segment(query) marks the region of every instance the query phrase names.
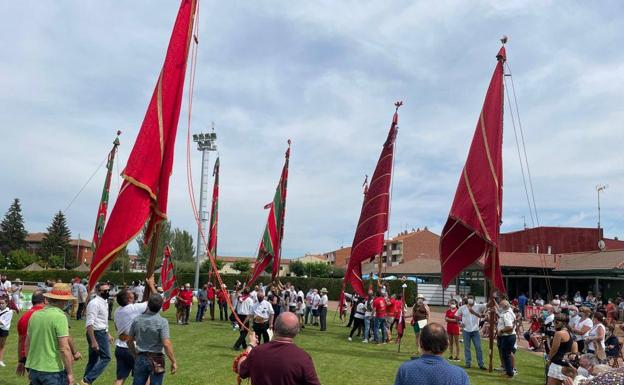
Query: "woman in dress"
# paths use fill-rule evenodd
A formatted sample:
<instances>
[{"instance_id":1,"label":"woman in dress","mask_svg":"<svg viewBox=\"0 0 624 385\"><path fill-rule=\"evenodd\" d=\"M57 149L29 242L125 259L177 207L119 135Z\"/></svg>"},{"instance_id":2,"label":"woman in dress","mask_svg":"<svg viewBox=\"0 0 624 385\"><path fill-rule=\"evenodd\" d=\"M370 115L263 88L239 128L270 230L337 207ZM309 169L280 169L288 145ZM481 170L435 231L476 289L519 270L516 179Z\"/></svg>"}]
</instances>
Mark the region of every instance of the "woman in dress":
<instances>
[{"instance_id":1,"label":"woman in dress","mask_svg":"<svg viewBox=\"0 0 624 385\"><path fill-rule=\"evenodd\" d=\"M589 332L587 333L587 337L585 338L587 346L587 352L595 354L602 364L606 361L605 344L606 329L604 323L604 315L600 312L595 312L593 318L593 326Z\"/></svg>"},{"instance_id":2,"label":"woman in dress","mask_svg":"<svg viewBox=\"0 0 624 385\"><path fill-rule=\"evenodd\" d=\"M448 308L445 315L445 319L447 323L447 332L449 340L450 361L460 361L459 354L459 341L460 329L458 321L456 317L457 311L458 311L457 302L455 299L451 299L448 304ZM455 353L453 356L453 351Z\"/></svg>"}]
</instances>

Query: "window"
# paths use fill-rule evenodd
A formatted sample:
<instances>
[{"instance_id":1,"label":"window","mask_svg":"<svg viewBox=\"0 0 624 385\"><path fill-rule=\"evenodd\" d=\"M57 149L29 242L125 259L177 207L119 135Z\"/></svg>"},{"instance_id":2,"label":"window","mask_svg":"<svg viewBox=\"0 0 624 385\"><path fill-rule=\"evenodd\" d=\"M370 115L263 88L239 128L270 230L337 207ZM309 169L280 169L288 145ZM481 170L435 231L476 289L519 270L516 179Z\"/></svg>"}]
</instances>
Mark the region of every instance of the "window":
<instances>
[{"instance_id":1,"label":"window","mask_svg":"<svg viewBox=\"0 0 624 385\"><path fill-rule=\"evenodd\" d=\"M384 255L382 259L383 263L386 263L387 261L387 257L385 256Z\"/></svg>"}]
</instances>

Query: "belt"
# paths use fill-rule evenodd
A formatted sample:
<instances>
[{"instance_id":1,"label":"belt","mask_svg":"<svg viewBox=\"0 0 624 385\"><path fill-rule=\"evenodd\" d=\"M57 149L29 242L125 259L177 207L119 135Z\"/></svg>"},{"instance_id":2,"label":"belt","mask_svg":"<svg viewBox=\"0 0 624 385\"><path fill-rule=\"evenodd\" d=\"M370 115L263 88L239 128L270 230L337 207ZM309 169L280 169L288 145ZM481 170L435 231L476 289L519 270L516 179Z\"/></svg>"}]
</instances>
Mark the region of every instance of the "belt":
<instances>
[{"instance_id":1,"label":"belt","mask_svg":"<svg viewBox=\"0 0 624 385\"><path fill-rule=\"evenodd\" d=\"M157 356L159 357L165 355L161 352L139 352L138 355L153 356Z\"/></svg>"}]
</instances>

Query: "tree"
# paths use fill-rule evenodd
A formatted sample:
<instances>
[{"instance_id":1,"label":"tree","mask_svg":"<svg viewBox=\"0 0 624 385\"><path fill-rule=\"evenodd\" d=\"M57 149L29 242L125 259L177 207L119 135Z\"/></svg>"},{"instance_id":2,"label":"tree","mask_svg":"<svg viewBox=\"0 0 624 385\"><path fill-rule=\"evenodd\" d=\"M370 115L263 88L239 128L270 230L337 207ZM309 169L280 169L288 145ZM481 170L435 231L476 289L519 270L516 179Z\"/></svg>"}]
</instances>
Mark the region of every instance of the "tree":
<instances>
[{"instance_id":1,"label":"tree","mask_svg":"<svg viewBox=\"0 0 624 385\"><path fill-rule=\"evenodd\" d=\"M62 256L56 255L52 255L48 258L47 262L47 266L50 268L57 269L62 269L63 267L64 257Z\"/></svg>"},{"instance_id":2,"label":"tree","mask_svg":"<svg viewBox=\"0 0 624 385\"><path fill-rule=\"evenodd\" d=\"M239 260L241 261L236 261L232 263L231 267L235 270L239 271L240 274L244 274L249 272L251 269L251 264L249 261L245 260Z\"/></svg>"},{"instance_id":3,"label":"tree","mask_svg":"<svg viewBox=\"0 0 624 385\"><path fill-rule=\"evenodd\" d=\"M4 257L1 253L0 255L0 269L10 269L17 270L22 269L26 267L37 260L37 256L31 253L24 249L18 249L12 250Z\"/></svg>"},{"instance_id":4,"label":"tree","mask_svg":"<svg viewBox=\"0 0 624 385\"><path fill-rule=\"evenodd\" d=\"M129 255L126 247L118 252L114 260L110 266L109 270L112 271L122 272L129 271L130 267Z\"/></svg>"},{"instance_id":5,"label":"tree","mask_svg":"<svg viewBox=\"0 0 624 385\"><path fill-rule=\"evenodd\" d=\"M170 244L172 238L171 225L170 221L166 221L160 223L160 233L158 237L158 243L156 252L157 260L158 261L158 258L162 258L164 254L164 247L166 244ZM149 259L151 251L151 241L149 244L145 244L144 241L146 226L144 226L143 230L140 236L136 240L139 248L137 254L137 260L138 264L145 265ZM152 236L155 237L156 233ZM158 262L155 264L158 266Z\"/></svg>"},{"instance_id":6,"label":"tree","mask_svg":"<svg viewBox=\"0 0 624 385\"><path fill-rule=\"evenodd\" d=\"M0 250L5 254L13 250L22 249L26 247L25 238L27 234L24 224L24 220L21 211L21 207L19 199L15 198L0 225Z\"/></svg>"},{"instance_id":7,"label":"tree","mask_svg":"<svg viewBox=\"0 0 624 385\"><path fill-rule=\"evenodd\" d=\"M172 233L171 247L172 249L172 259L179 261L195 261L195 248L193 244L193 238L191 234L185 230L181 230L177 228Z\"/></svg>"},{"instance_id":8,"label":"tree","mask_svg":"<svg viewBox=\"0 0 624 385\"><path fill-rule=\"evenodd\" d=\"M200 272L204 273L208 273L210 270L210 263L208 259L207 259L203 262L201 263L200 268ZM217 270L221 270L224 264L222 260L218 259L215 260L215 261L217 268Z\"/></svg>"},{"instance_id":9,"label":"tree","mask_svg":"<svg viewBox=\"0 0 624 385\"><path fill-rule=\"evenodd\" d=\"M63 213L60 210L54 217L51 224L47 229L47 233L44 235L40 250L40 255L46 264L48 265L52 256L59 256L66 261L70 260L74 258L70 244L69 244L71 233L67 226L66 219ZM58 268L63 265L62 260Z\"/></svg>"},{"instance_id":10,"label":"tree","mask_svg":"<svg viewBox=\"0 0 624 385\"><path fill-rule=\"evenodd\" d=\"M325 278L331 277L334 275L334 271L333 267L327 264L322 262L304 263L300 261L292 261L289 266L290 272L298 276L303 276Z\"/></svg>"},{"instance_id":11,"label":"tree","mask_svg":"<svg viewBox=\"0 0 624 385\"><path fill-rule=\"evenodd\" d=\"M305 269L305 265L303 262L299 261L292 261L289 265L289 272L297 276L302 276L306 275Z\"/></svg>"}]
</instances>

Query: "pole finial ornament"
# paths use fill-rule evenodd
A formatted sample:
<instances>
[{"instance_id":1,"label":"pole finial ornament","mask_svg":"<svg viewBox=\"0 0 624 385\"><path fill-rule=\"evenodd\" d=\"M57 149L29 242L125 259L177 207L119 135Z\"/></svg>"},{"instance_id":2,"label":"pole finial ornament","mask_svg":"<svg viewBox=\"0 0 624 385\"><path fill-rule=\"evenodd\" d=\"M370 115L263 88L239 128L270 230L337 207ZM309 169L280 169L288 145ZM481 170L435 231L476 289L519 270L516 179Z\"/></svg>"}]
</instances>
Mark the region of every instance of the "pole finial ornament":
<instances>
[{"instance_id":1,"label":"pole finial ornament","mask_svg":"<svg viewBox=\"0 0 624 385\"><path fill-rule=\"evenodd\" d=\"M504 45L508 42L508 38L509 39L507 35L503 35L500 39L501 43Z\"/></svg>"},{"instance_id":2,"label":"pole finial ornament","mask_svg":"<svg viewBox=\"0 0 624 385\"><path fill-rule=\"evenodd\" d=\"M403 101L396 101L394 104L395 108L396 106L396 111L397 111L399 110L397 109L403 105Z\"/></svg>"}]
</instances>

